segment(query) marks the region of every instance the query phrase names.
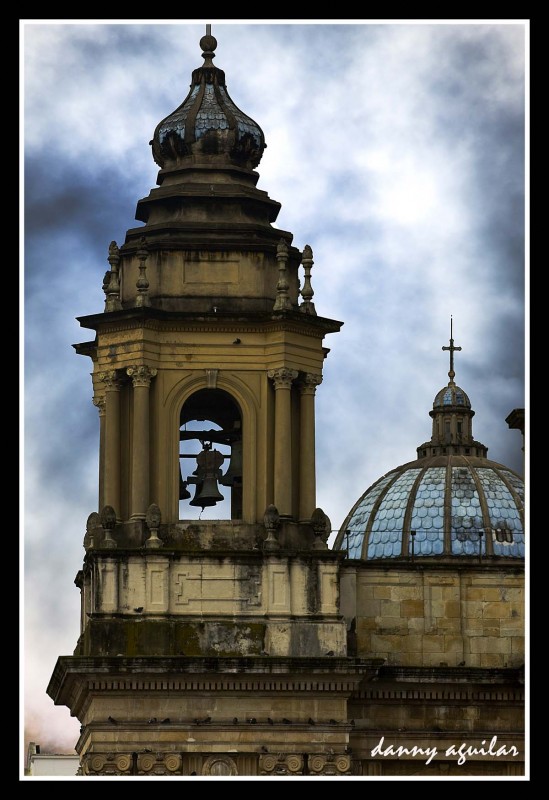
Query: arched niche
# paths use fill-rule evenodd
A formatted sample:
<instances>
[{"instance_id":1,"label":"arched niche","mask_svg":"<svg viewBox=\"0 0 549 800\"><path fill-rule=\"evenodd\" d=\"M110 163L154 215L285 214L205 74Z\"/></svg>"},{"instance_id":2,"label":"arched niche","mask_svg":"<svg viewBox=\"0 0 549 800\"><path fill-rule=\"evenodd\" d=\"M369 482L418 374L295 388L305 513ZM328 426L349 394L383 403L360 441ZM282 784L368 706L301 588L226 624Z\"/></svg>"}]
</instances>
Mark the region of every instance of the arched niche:
<instances>
[{"instance_id":1,"label":"arched niche","mask_svg":"<svg viewBox=\"0 0 549 800\"><path fill-rule=\"evenodd\" d=\"M243 447L243 422L240 406L230 393L220 388L200 388L193 392L182 404L179 417L179 436L180 440L179 459L179 484L180 518L201 517L206 508L210 518L242 520Z\"/></svg>"}]
</instances>

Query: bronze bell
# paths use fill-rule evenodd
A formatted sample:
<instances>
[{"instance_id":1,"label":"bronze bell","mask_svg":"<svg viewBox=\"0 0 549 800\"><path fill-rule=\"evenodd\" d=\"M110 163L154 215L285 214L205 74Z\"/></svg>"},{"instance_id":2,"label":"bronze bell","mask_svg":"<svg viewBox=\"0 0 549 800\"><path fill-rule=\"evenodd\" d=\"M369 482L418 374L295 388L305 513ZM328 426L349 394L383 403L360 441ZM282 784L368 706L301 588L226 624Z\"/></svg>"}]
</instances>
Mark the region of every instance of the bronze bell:
<instances>
[{"instance_id":1,"label":"bronze bell","mask_svg":"<svg viewBox=\"0 0 549 800\"><path fill-rule=\"evenodd\" d=\"M217 479L221 474L220 466L224 460L224 456L217 450L211 450L211 444L205 443L203 451L197 456L198 467L195 471L197 478L195 497L190 501L190 505L195 506L199 506L203 509L208 506L212 506L225 498L219 491Z\"/></svg>"},{"instance_id":2,"label":"bronze bell","mask_svg":"<svg viewBox=\"0 0 549 800\"><path fill-rule=\"evenodd\" d=\"M202 483L197 485L197 491L190 505L200 506L202 508L212 506L225 498L220 493L218 488L217 479L212 476L210 477L206 477Z\"/></svg>"}]
</instances>

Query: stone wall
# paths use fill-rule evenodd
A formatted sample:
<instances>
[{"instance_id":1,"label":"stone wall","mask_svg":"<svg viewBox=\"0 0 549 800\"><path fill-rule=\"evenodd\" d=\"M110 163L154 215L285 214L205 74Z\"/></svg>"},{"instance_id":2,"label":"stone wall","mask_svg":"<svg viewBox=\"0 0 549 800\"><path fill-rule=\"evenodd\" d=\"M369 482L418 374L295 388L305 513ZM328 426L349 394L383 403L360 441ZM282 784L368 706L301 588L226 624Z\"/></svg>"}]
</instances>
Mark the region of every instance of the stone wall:
<instances>
[{"instance_id":1,"label":"stone wall","mask_svg":"<svg viewBox=\"0 0 549 800\"><path fill-rule=\"evenodd\" d=\"M342 611L356 639L356 655L384 658L388 665L419 666L459 666L493 668L518 667L524 663L524 576L521 568L493 568L483 565L430 566L426 565L392 565L390 570L354 562L343 567L342 586Z\"/></svg>"}]
</instances>

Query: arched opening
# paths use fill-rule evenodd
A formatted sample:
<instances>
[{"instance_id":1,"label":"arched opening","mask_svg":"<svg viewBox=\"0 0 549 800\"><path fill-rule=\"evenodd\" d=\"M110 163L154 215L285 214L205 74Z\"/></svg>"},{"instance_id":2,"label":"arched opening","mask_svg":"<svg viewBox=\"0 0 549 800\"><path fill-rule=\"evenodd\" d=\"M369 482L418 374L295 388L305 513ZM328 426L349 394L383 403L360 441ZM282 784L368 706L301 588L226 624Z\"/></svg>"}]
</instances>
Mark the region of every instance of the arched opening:
<instances>
[{"instance_id":1,"label":"arched opening","mask_svg":"<svg viewBox=\"0 0 549 800\"><path fill-rule=\"evenodd\" d=\"M238 405L229 393L221 389L201 389L190 396L183 405L180 413L179 492L179 519L242 519L242 416Z\"/></svg>"}]
</instances>

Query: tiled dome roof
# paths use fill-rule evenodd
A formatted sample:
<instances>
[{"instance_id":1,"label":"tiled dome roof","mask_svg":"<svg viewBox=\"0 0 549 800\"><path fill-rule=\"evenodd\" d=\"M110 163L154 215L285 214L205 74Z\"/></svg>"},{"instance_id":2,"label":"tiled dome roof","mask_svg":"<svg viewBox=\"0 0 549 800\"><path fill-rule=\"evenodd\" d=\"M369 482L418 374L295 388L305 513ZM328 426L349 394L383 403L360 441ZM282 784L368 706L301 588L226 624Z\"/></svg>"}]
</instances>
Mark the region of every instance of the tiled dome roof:
<instances>
[{"instance_id":1,"label":"tiled dome roof","mask_svg":"<svg viewBox=\"0 0 549 800\"><path fill-rule=\"evenodd\" d=\"M466 393L458 386L453 383L450 383L438 392L433 402L433 408L436 408L452 406L462 406L466 408L471 408L471 403Z\"/></svg>"},{"instance_id":2,"label":"tiled dome roof","mask_svg":"<svg viewBox=\"0 0 549 800\"><path fill-rule=\"evenodd\" d=\"M413 538L414 557L486 556L524 558L524 484L519 475L503 465L481 458L468 458L458 454L417 460L403 465L388 473L371 486L355 504L342 526L335 543L335 549L348 549L348 558L381 559L410 558Z\"/></svg>"},{"instance_id":3,"label":"tiled dome roof","mask_svg":"<svg viewBox=\"0 0 549 800\"><path fill-rule=\"evenodd\" d=\"M162 168L173 169L183 159L189 156L202 157L220 157L237 166L247 169L254 169L259 163L266 145L264 135L260 127L234 104L227 91L224 71L214 66L212 62L217 42L213 36L207 34L200 41L205 61L203 66L193 71L190 91L181 105L157 125L151 142L154 160Z\"/></svg>"}]
</instances>

